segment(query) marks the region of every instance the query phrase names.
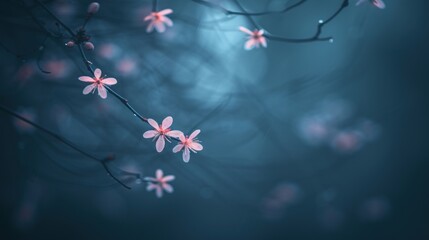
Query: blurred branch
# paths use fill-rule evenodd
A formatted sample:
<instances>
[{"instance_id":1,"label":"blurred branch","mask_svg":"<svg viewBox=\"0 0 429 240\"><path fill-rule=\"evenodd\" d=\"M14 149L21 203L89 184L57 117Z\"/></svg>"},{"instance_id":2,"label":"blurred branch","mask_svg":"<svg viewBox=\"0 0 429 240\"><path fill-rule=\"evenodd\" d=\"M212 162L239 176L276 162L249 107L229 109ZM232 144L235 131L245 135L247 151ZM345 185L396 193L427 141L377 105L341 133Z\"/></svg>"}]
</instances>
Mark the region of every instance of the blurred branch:
<instances>
[{"instance_id":1,"label":"blurred branch","mask_svg":"<svg viewBox=\"0 0 429 240\"><path fill-rule=\"evenodd\" d=\"M221 6L221 5L204 0L192 0L193 2L210 7L217 9L221 11L227 15L233 15L254 16L260 16L272 14L278 14L285 13L299 6L307 1L308 0L301 0L296 3L289 6L286 5L283 9L277 10L272 10L260 12L250 12L240 11L242 12L229 10L226 8Z\"/></svg>"},{"instance_id":2,"label":"blurred branch","mask_svg":"<svg viewBox=\"0 0 429 240\"><path fill-rule=\"evenodd\" d=\"M322 32L324 27L338 16L349 4L349 0L343 0L343 1L339 8L329 17L325 20L320 20L317 26L317 29L313 36L306 38L289 38L276 35L267 32L263 35L268 39L276 41L295 43L301 43L321 41L331 41L334 39L331 37L321 37ZM234 1L241 11L238 12L226 9L218 4L210 2L206 0L192 0L193 2L213 8L221 11L227 15L237 15L246 16L255 28L260 29L264 29L259 26L252 16L259 16L272 14L279 13L285 13L301 5L307 1L303 0L279 10L268 11L262 12L255 12L253 13L245 11L244 7L240 4L238 0L234 0Z\"/></svg>"},{"instance_id":3,"label":"blurred branch","mask_svg":"<svg viewBox=\"0 0 429 240\"><path fill-rule=\"evenodd\" d=\"M112 160L114 158L111 156L109 156L103 159L98 158L91 154L83 150L69 140L49 130L42 126L37 124L22 116L16 113L1 105L0 106L0 110L25 122L31 125L37 129L43 132L44 132L52 137L68 146L74 150L89 158L98 162L102 165L104 169L110 177L122 186L127 189L132 189L116 177L113 174L110 170L107 165L107 162Z\"/></svg>"},{"instance_id":4,"label":"blurred branch","mask_svg":"<svg viewBox=\"0 0 429 240\"><path fill-rule=\"evenodd\" d=\"M349 0L343 0L343 1L340 7L329 17L325 20L320 20L317 26L317 29L315 33L312 37L299 39L287 38L274 35L273 35L269 33L265 34L266 38L272 40L280 41L284 42L301 43L319 41L331 41L334 39L331 37L320 37L323 31L324 26L325 26L337 17L349 4Z\"/></svg>"}]
</instances>

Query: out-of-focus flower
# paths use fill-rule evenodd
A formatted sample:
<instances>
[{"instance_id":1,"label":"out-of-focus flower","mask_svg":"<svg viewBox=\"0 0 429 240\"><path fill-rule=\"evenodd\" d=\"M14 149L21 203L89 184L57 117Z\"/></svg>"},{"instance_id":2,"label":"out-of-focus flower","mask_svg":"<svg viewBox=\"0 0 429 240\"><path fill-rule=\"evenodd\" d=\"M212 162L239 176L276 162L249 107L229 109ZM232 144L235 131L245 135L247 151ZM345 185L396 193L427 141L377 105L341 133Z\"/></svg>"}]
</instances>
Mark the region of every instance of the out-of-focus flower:
<instances>
[{"instance_id":1,"label":"out-of-focus flower","mask_svg":"<svg viewBox=\"0 0 429 240\"><path fill-rule=\"evenodd\" d=\"M159 169L157 171L156 169L156 174L155 178L151 177L146 177L144 181L148 181L147 191L150 191L155 189L157 198L161 198L163 195L163 191L165 191L169 193L173 193L173 188L168 182L172 181L176 178L175 177L174 175L170 175L164 176L163 170Z\"/></svg>"},{"instance_id":2,"label":"out-of-focus flower","mask_svg":"<svg viewBox=\"0 0 429 240\"><path fill-rule=\"evenodd\" d=\"M173 123L173 119L170 115L163 120L161 125L157 125L159 124L154 120L149 118L148 123L156 130L150 130L146 131L143 135L144 138L150 138L157 139L156 144L156 149L158 152L162 152L164 148L165 144L165 140L169 141L169 137L173 137L177 138L184 134L183 133L179 131L175 130L171 130L170 127Z\"/></svg>"},{"instance_id":3,"label":"out-of-focus flower","mask_svg":"<svg viewBox=\"0 0 429 240\"><path fill-rule=\"evenodd\" d=\"M93 43L89 42L85 42L84 44L84 48L88 50L94 50L94 48L95 48Z\"/></svg>"},{"instance_id":4,"label":"out-of-focus flower","mask_svg":"<svg viewBox=\"0 0 429 240\"><path fill-rule=\"evenodd\" d=\"M246 50L250 50L254 48L254 47L259 48L260 46L261 45L266 48L267 46L267 42L265 37L264 36L264 30L260 29L262 30L255 29L252 33L252 31L244 27L240 26L239 29L241 31L249 35L248 37L248 41L245 43L244 47Z\"/></svg>"},{"instance_id":5,"label":"out-of-focus flower","mask_svg":"<svg viewBox=\"0 0 429 240\"><path fill-rule=\"evenodd\" d=\"M32 125L20 119L16 118L14 118L13 122L18 131L22 133L30 133L34 131L35 129ZM23 108L25 109L22 109L18 110L18 113L25 118L33 122L35 122L37 118L37 116L34 111L33 109Z\"/></svg>"},{"instance_id":6,"label":"out-of-focus flower","mask_svg":"<svg viewBox=\"0 0 429 240\"><path fill-rule=\"evenodd\" d=\"M380 9L384 9L386 6L383 0L362 0L358 0L356 4L356 6L357 6L365 2L368 2L369 1L371 4Z\"/></svg>"},{"instance_id":7,"label":"out-of-focus flower","mask_svg":"<svg viewBox=\"0 0 429 240\"><path fill-rule=\"evenodd\" d=\"M300 194L300 190L299 186L293 183L282 183L277 186L263 199L261 209L264 216L268 219L272 219L272 220L281 218L284 213L285 209L296 202L299 198Z\"/></svg>"},{"instance_id":8,"label":"out-of-focus flower","mask_svg":"<svg viewBox=\"0 0 429 240\"><path fill-rule=\"evenodd\" d=\"M389 213L391 209L390 203L387 198L381 197L374 197L376 198L371 198L366 200L362 205L360 209L360 214L363 219L370 221L378 221L384 219Z\"/></svg>"},{"instance_id":9,"label":"out-of-focus flower","mask_svg":"<svg viewBox=\"0 0 429 240\"><path fill-rule=\"evenodd\" d=\"M101 70L97 68L94 72L94 77L84 76L79 77L79 80L84 82L88 82L93 83L84 88L83 93L85 95L89 94L92 91L94 94L95 88L97 88L99 96L104 99L107 97L107 93L106 89L103 85L115 85L118 81L114 78L102 78L101 76L102 72Z\"/></svg>"},{"instance_id":10,"label":"out-of-focus flower","mask_svg":"<svg viewBox=\"0 0 429 240\"><path fill-rule=\"evenodd\" d=\"M335 207L330 206L326 208L321 211L320 215L320 219L319 219L322 226L323 227L327 230L337 230L343 224L345 216L344 215L343 211Z\"/></svg>"},{"instance_id":11,"label":"out-of-focus flower","mask_svg":"<svg viewBox=\"0 0 429 240\"><path fill-rule=\"evenodd\" d=\"M182 150L183 148L183 152L182 157L184 161L184 162L188 162L190 158L190 151L195 152L203 150L203 146L199 143L200 141L196 139L196 137L201 131L197 129L188 137L183 134L184 133L180 134L179 138L180 142L173 148L173 152L176 153Z\"/></svg>"},{"instance_id":12,"label":"out-of-focus flower","mask_svg":"<svg viewBox=\"0 0 429 240\"><path fill-rule=\"evenodd\" d=\"M69 41L65 44L65 46L70 47L74 47L75 46L75 42L71 40Z\"/></svg>"},{"instance_id":13,"label":"out-of-focus flower","mask_svg":"<svg viewBox=\"0 0 429 240\"><path fill-rule=\"evenodd\" d=\"M100 4L97 2L92 2L88 7L88 11L87 9L88 14L94 14L98 12L100 7Z\"/></svg>"},{"instance_id":14,"label":"out-of-focus flower","mask_svg":"<svg viewBox=\"0 0 429 240\"><path fill-rule=\"evenodd\" d=\"M150 21L150 22L147 28L147 32L152 32L154 28L160 33L164 32L166 29L165 25L169 26L169 27L173 26L173 22L172 21L169 17L165 16L166 15L173 13L173 9L165 9L158 12L153 12L144 18L144 21Z\"/></svg>"},{"instance_id":15,"label":"out-of-focus flower","mask_svg":"<svg viewBox=\"0 0 429 240\"><path fill-rule=\"evenodd\" d=\"M334 136L331 144L332 144L333 149L339 152L344 153L350 153L354 152L359 149L362 145L362 143L361 138L362 140L361 134L358 133L360 132L352 131L343 131L338 133Z\"/></svg>"}]
</instances>

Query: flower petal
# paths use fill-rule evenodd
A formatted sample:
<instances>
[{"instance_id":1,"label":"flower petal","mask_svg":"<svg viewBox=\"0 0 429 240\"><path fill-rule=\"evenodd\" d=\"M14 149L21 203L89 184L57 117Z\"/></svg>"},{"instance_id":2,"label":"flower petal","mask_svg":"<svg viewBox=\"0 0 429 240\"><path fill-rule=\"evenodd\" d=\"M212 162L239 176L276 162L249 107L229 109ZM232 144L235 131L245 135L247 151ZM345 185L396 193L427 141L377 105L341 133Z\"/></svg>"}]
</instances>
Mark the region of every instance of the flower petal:
<instances>
[{"instance_id":1,"label":"flower petal","mask_svg":"<svg viewBox=\"0 0 429 240\"><path fill-rule=\"evenodd\" d=\"M194 139L201 131L202 130L198 129L194 131L194 133L193 131L189 137L190 140Z\"/></svg>"},{"instance_id":2,"label":"flower petal","mask_svg":"<svg viewBox=\"0 0 429 240\"><path fill-rule=\"evenodd\" d=\"M165 176L163 179L164 182L172 181L176 178L175 177L174 175L167 175L169 176Z\"/></svg>"},{"instance_id":3,"label":"flower petal","mask_svg":"<svg viewBox=\"0 0 429 240\"><path fill-rule=\"evenodd\" d=\"M185 147L184 151L183 152L182 157L185 163L186 161L186 163L189 162L190 156L190 152L189 148Z\"/></svg>"},{"instance_id":4,"label":"flower petal","mask_svg":"<svg viewBox=\"0 0 429 240\"><path fill-rule=\"evenodd\" d=\"M101 98L106 99L107 97L107 93L105 88L102 84L98 84L98 93Z\"/></svg>"},{"instance_id":5,"label":"flower petal","mask_svg":"<svg viewBox=\"0 0 429 240\"><path fill-rule=\"evenodd\" d=\"M157 131L153 130L149 130L147 131L143 134L144 139L145 138L152 138L158 135L160 133Z\"/></svg>"},{"instance_id":6,"label":"flower petal","mask_svg":"<svg viewBox=\"0 0 429 240\"><path fill-rule=\"evenodd\" d=\"M153 31L154 27L154 23L152 22L150 22L146 30L147 33L149 33Z\"/></svg>"},{"instance_id":7,"label":"flower petal","mask_svg":"<svg viewBox=\"0 0 429 240\"><path fill-rule=\"evenodd\" d=\"M173 130L169 131L165 134L170 137L179 138L179 137L184 135L183 132L182 132L178 130Z\"/></svg>"},{"instance_id":8,"label":"flower petal","mask_svg":"<svg viewBox=\"0 0 429 240\"><path fill-rule=\"evenodd\" d=\"M176 153L180 151L181 151L184 146L184 145L180 143L174 147L172 151L174 152L172 153Z\"/></svg>"},{"instance_id":9,"label":"flower petal","mask_svg":"<svg viewBox=\"0 0 429 240\"><path fill-rule=\"evenodd\" d=\"M158 123L154 120L149 118L148 121L148 122L152 127L158 131L160 130Z\"/></svg>"},{"instance_id":10,"label":"flower petal","mask_svg":"<svg viewBox=\"0 0 429 240\"><path fill-rule=\"evenodd\" d=\"M158 14L163 15L167 15L173 13L173 10L171 9L166 9L159 11Z\"/></svg>"},{"instance_id":11,"label":"flower petal","mask_svg":"<svg viewBox=\"0 0 429 240\"><path fill-rule=\"evenodd\" d=\"M162 125L161 125L164 130L168 128L172 125L173 121L173 118L170 116L166 117L162 122Z\"/></svg>"},{"instance_id":12,"label":"flower petal","mask_svg":"<svg viewBox=\"0 0 429 240\"><path fill-rule=\"evenodd\" d=\"M384 2L382 1L384 0L373 0L372 2L374 3L372 4L381 9L384 9L386 7Z\"/></svg>"},{"instance_id":13,"label":"flower petal","mask_svg":"<svg viewBox=\"0 0 429 240\"><path fill-rule=\"evenodd\" d=\"M157 179L152 177L145 177L144 180L147 181L153 181L151 182L156 181L157 181Z\"/></svg>"},{"instance_id":14,"label":"flower petal","mask_svg":"<svg viewBox=\"0 0 429 240\"><path fill-rule=\"evenodd\" d=\"M166 183L165 182L162 186L162 187L166 192L171 193L173 192L173 188L170 184Z\"/></svg>"},{"instance_id":15,"label":"flower petal","mask_svg":"<svg viewBox=\"0 0 429 240\"><path fill-rule=\"evenodd\" d=\"M361 4L366 1L368 0L360 0L356 3L356 7L357 6Z\"/></svg>"},{"instance_id":16,"label":"flower petal","mask_svg":"<svg viewBox=\"0 0 429 240\"><path fill-rule=\"evenodd\" d=\"M156 148L157 152L162 152L164 148L165 144L165 138L162 134L158 139L156 143Z\"/></svg>"},{"instance_id":17,"label":"flower petal","mask_svg":"<svg viewBox=\"0 0 429 240\"><path fill-rule=\"evenodd\" d=\"M162 187L158 185L157 184L156 192L156 196L159 198L161 198L163 194Z\"/></svg>"},{"instance_id":18,"label":"flower petal","mask_svg":"<svg viewBox=\"0 0 429 240\"><path fill-rule=\"evenodd\" d=\"M245 50L250 50L254 48L256 44L255 40L253 39L249 39L245 44L244 46Z\"/></svg>"},{"instance_id":19,"label":"flower petal","mask_svg":"<svg viewBox=\"0 0 429 240\"><path fill-rule=\"evenodd\" d=\"M93 84L86 86L83 90L83 94L86 95L90 93L97 85L98 84L93 83Z\"/></svg>"},{"instance_id":20,"label":"flower petal","mask_svg":"<svg viewBox=\"0 0 429 240\"><path fill-rule=\"evenodd\" d=\"M148 183L147 188L146 187L147 191L150 191L157 188L158 185L153 183Z\"/></svg>"},{"instance_id":21,"label":"flower petal","mask_svg":"<svg viewBox=\"0 0 429 240\"><path fill-rule=\"evenodd\" d=\"M144 21L148 21L153 19L153 14L152 13L148 15L144 18Z\"/></svg>"},{"instance_id":22,"label":"flower petal","mask_svg":"<svg viewBox=\"0 0 429 240\"><path fill-rule=\"evenodd\" d=\"M253 32L250 30L242 26L241 27L240 25L239 30L247 34L252 35L253 35Z\"/></svg>"},{"instance_id":23,"label":"flower petal","mask_svg":"<svg viewBox=\"0 0 429 240\"><path fill-rule=\"evenodd\" d=\"M261 37L259 41L260 41L261 45L266 48L267 46L267 42L265 37Z\"/></svg>"},{"instance_id":24,"label":"flower petal","mask_svg":"<svg viewBox=\"0 0 429 240\"><path fill-rule=\"evenodd\" d=\"M94 74L94 75L96 79L100 79L102 72L99 68L95 69Z\"/></svg>"},{"instance_id":25,"label":"flower petal","mask_svg":"<svg viewBox=\"0 0 429 240\"><path fill-rule=\"evenodd\" d=\"M156 176L157 180L164 178L163 177L163 171L161 169L157 169L156 172Z\"/></svg>"},{"instance_id":26,"label":"flower petal","mask_svg":"<svg viewBox=\"0 0 429 240\"><path fill-rule=\"evenodd\" d=\"M163 22L155 22L154 25L156 29L159 33L163 33L165 31L165 27Z\"/></svg>"},{"instance_id":27,"label":"flower petal","mask_svg":"<svg viewBox=\"0 0 429 240\"><path fill-rule=\"evenodd\" d=\"M191 148L196 151L200 151L203 150L203 146L199 143L195 142L193 142L190 144L190 148Z\"/></svg>"},{"instance_id":28,"label":"flower petal","mask_svg":"<svg viewBox=\"0 0 429 240\"><path fill-rule=\"evenodd\" d=\"M179 135L179 138L181 142L185 142L186 140L186 138L184 134L182 133L183 134Z\"/></svg>"},{"instance_id":29,"label":"flower petal","mask_svg":"<svg viewBox=\"0 0 429 240\"><path fill-rule=\"evenodd\" d=\"M117 82L118 81L114 78L106 78L100 81L103 82L101 83L108 85L115 85Z\"/></svg>"},{"instance_id":30,"label":"flower petal","mask_svg":"<svg viewBox=\"0 0 429 240\"><path fill-rule=\"evenodd\" d=\"M173 22L170 18L166 17L164 17L163 20L164 23L168 26L172 27L173 26Z\"/></svg>"},{"instance_id":31,"label":"flower petal","mask_svg":"<svg viewBox=\"0 0 429 240\"><path fill-rule=\"evenodd\" d=\"M87 76L82 76L78 78L80 81L87 82L94 82L96 81L92 78Z\"/></svg>"}]
</instances>

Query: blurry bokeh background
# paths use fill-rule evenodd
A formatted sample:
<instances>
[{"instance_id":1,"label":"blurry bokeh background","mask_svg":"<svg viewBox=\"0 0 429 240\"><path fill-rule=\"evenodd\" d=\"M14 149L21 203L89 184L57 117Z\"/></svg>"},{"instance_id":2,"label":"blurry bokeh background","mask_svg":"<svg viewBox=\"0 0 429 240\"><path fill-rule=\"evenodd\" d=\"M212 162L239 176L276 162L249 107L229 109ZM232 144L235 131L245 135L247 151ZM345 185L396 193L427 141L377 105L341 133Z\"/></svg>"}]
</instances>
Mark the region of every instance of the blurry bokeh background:
<instances>
[{"instance_id":1,"label":"blurry bokeh background","mask_svg":"<svg viewBox=\"0 0 429 240\"><path fill-rule=\"evenodd\" d=\"M333 36L335 41L297 44L268 41L268 49L243 50L245 35L237 30L238 26L253 27L244 16L225 16L221 11L186 0L159 2L159 9L172 8L174 25L163 34L147 33L144 18L152 8L151 1L101 1L100 11L87 27L96 49L87 56L105 73L119 80L113 88L128 99L139 112L158 121L169 115L174 117L174 127L187 133L200 127L204 151L192 155L189 163L183 163L180 155L171 153L172 143L160 154L156 153L153 141L141 138L149 126L140 122L110 94L105 101L96 95L82 95L83 83L77 80L79 76L88 75L76 48L65 48L65 38L49 38L20 5L19 1L2 1L0 44L0 104L71 140L87 151L102 158L113 153L116 157L108 166L134 189L126 190L110 179L100 165L32 127L0 112L1 165L0 170L0 239L300 239L429 239L427 170L428 160L427 53L428 25L426 1L385 0L388 8L380 10L366 3L356 8L354 1L332 22L324 28L324 36ZM289 13L255 17L255 21L271 34L298 37L312 36L318 19L324 19L337 9L342 0L311 0ZM140 183L124 176L122 170L152 176L157 168L175 176L175 192L158 199ZM53 0L44 2L61 19L74 30L82 24L89 1ZM240 1L249 12L281 8L287 0ZM53 20L38 6L29 10L53 33L61 33ZM237 9L233 2L210 0L232 9Z\"/></svg>"}]
</instances>

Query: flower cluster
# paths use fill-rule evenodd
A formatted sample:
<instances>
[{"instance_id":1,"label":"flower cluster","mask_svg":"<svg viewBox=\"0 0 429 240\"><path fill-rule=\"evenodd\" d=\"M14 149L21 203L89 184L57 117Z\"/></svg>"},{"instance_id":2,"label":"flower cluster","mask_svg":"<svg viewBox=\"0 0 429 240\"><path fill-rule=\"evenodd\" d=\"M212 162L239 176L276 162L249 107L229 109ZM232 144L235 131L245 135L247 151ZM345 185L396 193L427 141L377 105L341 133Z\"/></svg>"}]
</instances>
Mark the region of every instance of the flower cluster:
<instances>
[{"instance_id":1,"label":"flower cluster","mask_svg":"<svg viewBox=\"0 0 429 240\"><path fill-rule=\"evenodd\" d=\"M83 29L79 29L75 37L67 42L66 44L65 42L65 46L70 47L74 47L74 46L82 44L85 49L90 50L94 50L95 47L93 43L88 40L90 40L90 36L86 35L86 31Z\"/></svg>"},{"instance_id":2,"label":"flower cluster","mask_svg":"<svg viewBox=\"0 0 429 240\"><path fill-rule=\"evenodd\" d=\"M100 4L96 2L92 2L88 7L87 12L87 16L84 24L77 32L72 38L72 39L65 43L65 46L69 47L73 47L77 45L81 45L82 44L85 49L90 50L94 50L95 47L93 43L88 40L90 40L90 36L86 34L85 27L86 23L90 20L92 16L98 12L100 7Z\"/></svg>"},{"instance_id":3,"label":"flower cluster","mask_svg":"<svg viewBox=\"0 0 429 240\"><path fill-rule=\"evenodd\" d=\"M171 143L171 139L178 142L172 151L175 153L182 151L182 157L184 162L189 162L191 152L197 153L199 151L203 150L203 147L197 139L197 135L201 132L199 129L194 131L188 136L178 130L172 130L173 118L170 116L167 117L159 124L153 119L143 117L134 110L129 104L127 100L106 86L116 85L117 81L115 78L103 76L100 68L93 69L84 52L80 51L82 58L86 64L88 69L94 76L80 76L78 79L83 82L91 83L83 89L83 94L86 95L97 90L100 97L104 99L107 98L107 90L111 93L123 103L137 116L142 120L154 128L143 133L143 138L151 138L156 142L155 147L157 152L162 152L165 147L166 141ZM76 34L69 30L72 38L65 46L72 47L76 45L82 46L88 49L94 49L93 44L89 42L90 37L85 33L85 26L88 21L94 14L98 12L100 5L97 3L91 3L88 8L87 12L87 16L83 25ZM172 181L176 178L172 175L165 176L162 170L158 169L154 177L145 177L144 179L148 182L147 189L149 191L155 190L157 198L162 197L164 191L172 194L173 188L168 182ZM165 32L166 26L173 27L173 22L166 15L170 14L174 11L170 9L166 9L158 12L154 11L143 20L150 22L147 28L147 32L152 32L154 28L159 33ZM112 175L113 178L120 183L122 182Z\"/></svg>"},{"instance_id":4,"label":"flower cluster","mask_svg":"<svg viewBox=\"0 0 429 240\"><path fill-rule=\"evenodd\" d=\"M163 170L160 169L156 170L155 177L146 177L145 179L148 183L147 187L147 191L150 191L155 190L157 198L161 198L163 195L163 191L165 191L169 193L172 193L174 189L173 188L168 182L172 181L176 178L175 177L174 175L170 175L164 176Z\"/></svg>"},{"instance_id":5,"label":"flower cluster","mask_svg":"<svg viewBox=\"0 0 429 240\"><path fill-rule=\"evenodd\" d=\"M184 162L189 162L190 156L191 151L195 153L204 149L200 142L196 137L201 131L198 129L191 133L190 137L185 136L183 132L176 130L171 130L170 128L173 122L173 117L169 116L164 119L160 126L154 119L148 119L148 123L155 129L146 131L143 135L144 138L153 138L153 140L156 140L156 149L158 152L162 152L165 145L165 141L171 142L171 139L174 139L178 141L178 143L173 149L174 154L183 150L182 157Z\"/></svg>"}]
</instances>

